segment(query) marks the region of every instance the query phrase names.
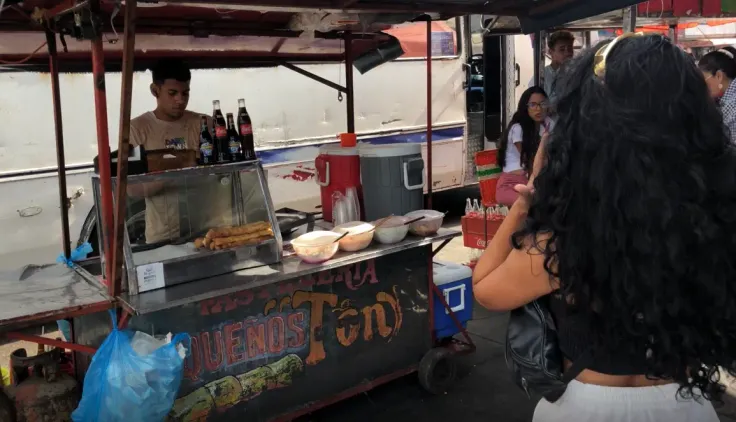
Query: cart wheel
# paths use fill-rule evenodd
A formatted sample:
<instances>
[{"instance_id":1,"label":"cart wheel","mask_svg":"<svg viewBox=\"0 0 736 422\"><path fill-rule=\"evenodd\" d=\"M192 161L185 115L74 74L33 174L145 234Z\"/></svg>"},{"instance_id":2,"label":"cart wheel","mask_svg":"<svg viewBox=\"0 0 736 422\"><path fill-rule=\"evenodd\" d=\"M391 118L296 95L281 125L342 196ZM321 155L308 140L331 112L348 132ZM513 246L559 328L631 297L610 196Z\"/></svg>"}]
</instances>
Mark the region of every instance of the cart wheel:
<instances>
[{"instance_id":1,"label":"cart wheel","mask_svg":"<svg viewBox=\"0 0 736 422\"><path fill-rule=\"evenodd\" d=\"M427 352L420 362L418 370L419 382L424 389L433 394L440 394L446 392L455 381L457 374L457 368L456 363L453 358L453 352L446 348L438 347Z\"/></svg>"},{"instance_id":2,"label":"cart wheel","mask_svg":"<svg viewBox=\"0 0 736 422\"><path fill-rule=\"evenodd\" d=\"M16 422L16 415L14 406L10 399L6 395L0 387L0 421Z\"/></svg>"}]
</instances>

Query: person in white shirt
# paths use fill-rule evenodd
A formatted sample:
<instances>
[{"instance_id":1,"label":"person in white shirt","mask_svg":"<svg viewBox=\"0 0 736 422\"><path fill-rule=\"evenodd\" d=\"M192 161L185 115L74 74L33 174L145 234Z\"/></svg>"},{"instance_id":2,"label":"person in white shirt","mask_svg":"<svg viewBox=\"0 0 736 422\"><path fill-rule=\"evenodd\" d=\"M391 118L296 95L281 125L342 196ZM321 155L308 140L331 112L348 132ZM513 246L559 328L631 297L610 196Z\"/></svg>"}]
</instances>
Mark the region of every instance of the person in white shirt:
<instances>
[{"instance_id":1,"label":"person in white shirt","mask_svg":"<svg viewBox=\"0 0 736 422\"><path fill-rule=\"evenodd\" d=\"M506 131L499 141L497 153L497 162L502 171L496 187L496 203L512 207L518 196L514 186L518 185L527 185L529 175L541 138L546 135L552 130L553 122L547 115L549 104L548 96L541 87L531 87L524 92L520 99L517 110L513 116Z\"/></svg>"},{"instance_id":2,"label":"person in white shirt","mask_svg":"<svg viewBox=\"0 0 736 422\"><path fill-rule=\"evenodd\" d=\"M561 67L573 57L574 49L574 35L568 31L556 31L548 39L547 45L551 63L544 68L543 79L543 87L548 96L551 107L555 105L557 101L557 83ZM533 77L527 86L531 87L535 85Z\"/></svg>"}]
</instances>

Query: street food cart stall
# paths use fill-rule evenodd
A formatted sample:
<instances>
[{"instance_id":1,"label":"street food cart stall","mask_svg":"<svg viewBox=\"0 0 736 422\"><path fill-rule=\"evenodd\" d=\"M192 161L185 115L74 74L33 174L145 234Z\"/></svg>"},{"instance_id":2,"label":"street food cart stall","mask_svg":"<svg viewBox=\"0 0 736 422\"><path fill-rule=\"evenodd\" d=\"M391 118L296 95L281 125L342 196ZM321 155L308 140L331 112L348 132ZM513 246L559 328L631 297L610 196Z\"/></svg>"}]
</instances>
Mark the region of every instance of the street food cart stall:
<instances>
[{"instance_id":1,"label":"street food cart stall","mask_svg":"<svg viewBox=\"0 0 736 422\"><path fill-rule=\"evenodd\" d=\"M110 2L95 0L31 0L21 3L5 0L0 7L0 63L29 71L50 71L56 134L64 263L23 269L0 278L0 332L10 339L22 339L75 351L74 371L81 380L92 354L111 329L105 309L121 308L119 325L152 334L189 333L191 341L182 384L171 415L173 420L221 420L244 416L250 420L288 420L418 370L421 384L431 392L444 392L456 374L451 356L475 349L457 314L472 307L469 286L459 286L461 304L449 305L450 294L434 285L433 255L459 232L428 228L420 221L415 234L395 243L373 245L359 251L320 256L333 243L319 243L313 263L307 263L293 255L278 223L260 162L253 160L197 167L185 156L169 155L191 165L170 167L150 159L144 160L130 146L131 89L133 71L160 57L182 57L194 67L284 66L346 94L347 133L354 133L353 66L362 61L364 69L380 64L393 40L379 31L394 22L427 21L427 56L431 57L431 21L466 14L523 15L530 23L543 6L543 18L560 23L578 16L582 10L605 11L594 2L482 1L415 3L356 0L339 2L248 1L159 3L154 7L137 7L136 1ZM68 226L59 71L91 72L93 76L98 153L95 198L99 209L101 258L73 261ZM176 226L174 241L152 248L131 243L125 214L136 197L131 190L163 183L176 193L179 214L166 223ZM105 70L122 70L120 121L117 153L112 159L108 134ZM17 333L20 328L60 319L72 321L71 341L66 342ZM345 61L345 87L306 72L293 64L312 61ZM431 60L427 60L428 144L426 185L431 209L432 165ZM435 321L442 315L450 319L465 339L438 338Z\"/></svg>"}]
</instances>

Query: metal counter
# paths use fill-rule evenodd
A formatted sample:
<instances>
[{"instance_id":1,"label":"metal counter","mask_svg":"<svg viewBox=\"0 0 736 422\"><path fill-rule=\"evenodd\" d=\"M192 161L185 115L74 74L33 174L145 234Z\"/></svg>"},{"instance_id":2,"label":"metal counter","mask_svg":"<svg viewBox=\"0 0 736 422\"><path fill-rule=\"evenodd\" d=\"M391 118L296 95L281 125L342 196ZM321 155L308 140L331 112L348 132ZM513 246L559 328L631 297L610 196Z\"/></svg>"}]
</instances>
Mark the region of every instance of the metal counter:
<instances>
[{"instance_id":1,"label":"metal counter","mask_svg":"<svg viewBox=\"0 0 736 422\"><path fill-rule=\"evenodd\" d=\"M15 271L0 272L0 331L7 331L45 323L87 313L101 312L114 306L114 302L100 284L87 278L78 272L62 264L51 264L42 266L30 265Z\"/></svg>"},{"instance_id":2,"label":"metal counter","mask_svg":"<svg viewBox=\"0 0 736 422\"><path fill-rule=\"evenodd\" d=\"M365 250L357 252L339 252L333 259L321 264L307 264L295 256L284 258L281 263L244 270L135 295L124 294L119 298L123 305L135 314L142 315L164 310L229 294L246 289L253 289L310 274L352 264L358 262L377 258L409 249L425 246L437 242L449 240L462 234L455 230L441 229L437 234L424 238L409 235L404 241L391 245L383 245L375 243Z\"/></svg>"}]
</instances>

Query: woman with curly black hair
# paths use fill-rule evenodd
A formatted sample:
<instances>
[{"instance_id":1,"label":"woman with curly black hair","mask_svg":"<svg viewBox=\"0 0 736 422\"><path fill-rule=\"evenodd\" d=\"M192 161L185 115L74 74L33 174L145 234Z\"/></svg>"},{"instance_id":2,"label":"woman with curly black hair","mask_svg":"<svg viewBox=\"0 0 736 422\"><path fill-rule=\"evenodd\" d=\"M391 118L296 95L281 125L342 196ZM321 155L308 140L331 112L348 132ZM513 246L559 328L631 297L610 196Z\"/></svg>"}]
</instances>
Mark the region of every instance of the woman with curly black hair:
<instances>
[{"instance_id":1,"label":"woman with curly black hair","mask_svg":"<svg viewBox=\"0 0 736 422\"><path fill-rule=\"evenodd\" d=\"M529 88L521 95L517 109L499 141L497 153L497 162L502 171L496 187L496 202L510 207L518 197L518 193L513 189L516 184L526 184L531 167L542 136L551 130L553 123L547 114L549 103L547 95L541 87L534 86Z\"/></svg>"},{"instance_id":2,"label":"woman with curly black hair","mask_svg":"<svg viewBox=\"0 0 736 422\"><path fill-rule=\"evenodd\" d=\"M710 401L720 398L722 367L733 371L736 341L736 150L722 127L721 116L696 65L679 48L660 35L629 36L620 38L607 49L594 49L574 61L564 77L555 130L541 145L529 185L516 187L522 193L475 268L473 280L477 302L492 310L511 310L543 297L548 298L557 326L559 346L568 366L590 350L593 358L554 404L543 399L537 406L534 422L650 422L719 421Z\"/></svg>"}]
</instances>

